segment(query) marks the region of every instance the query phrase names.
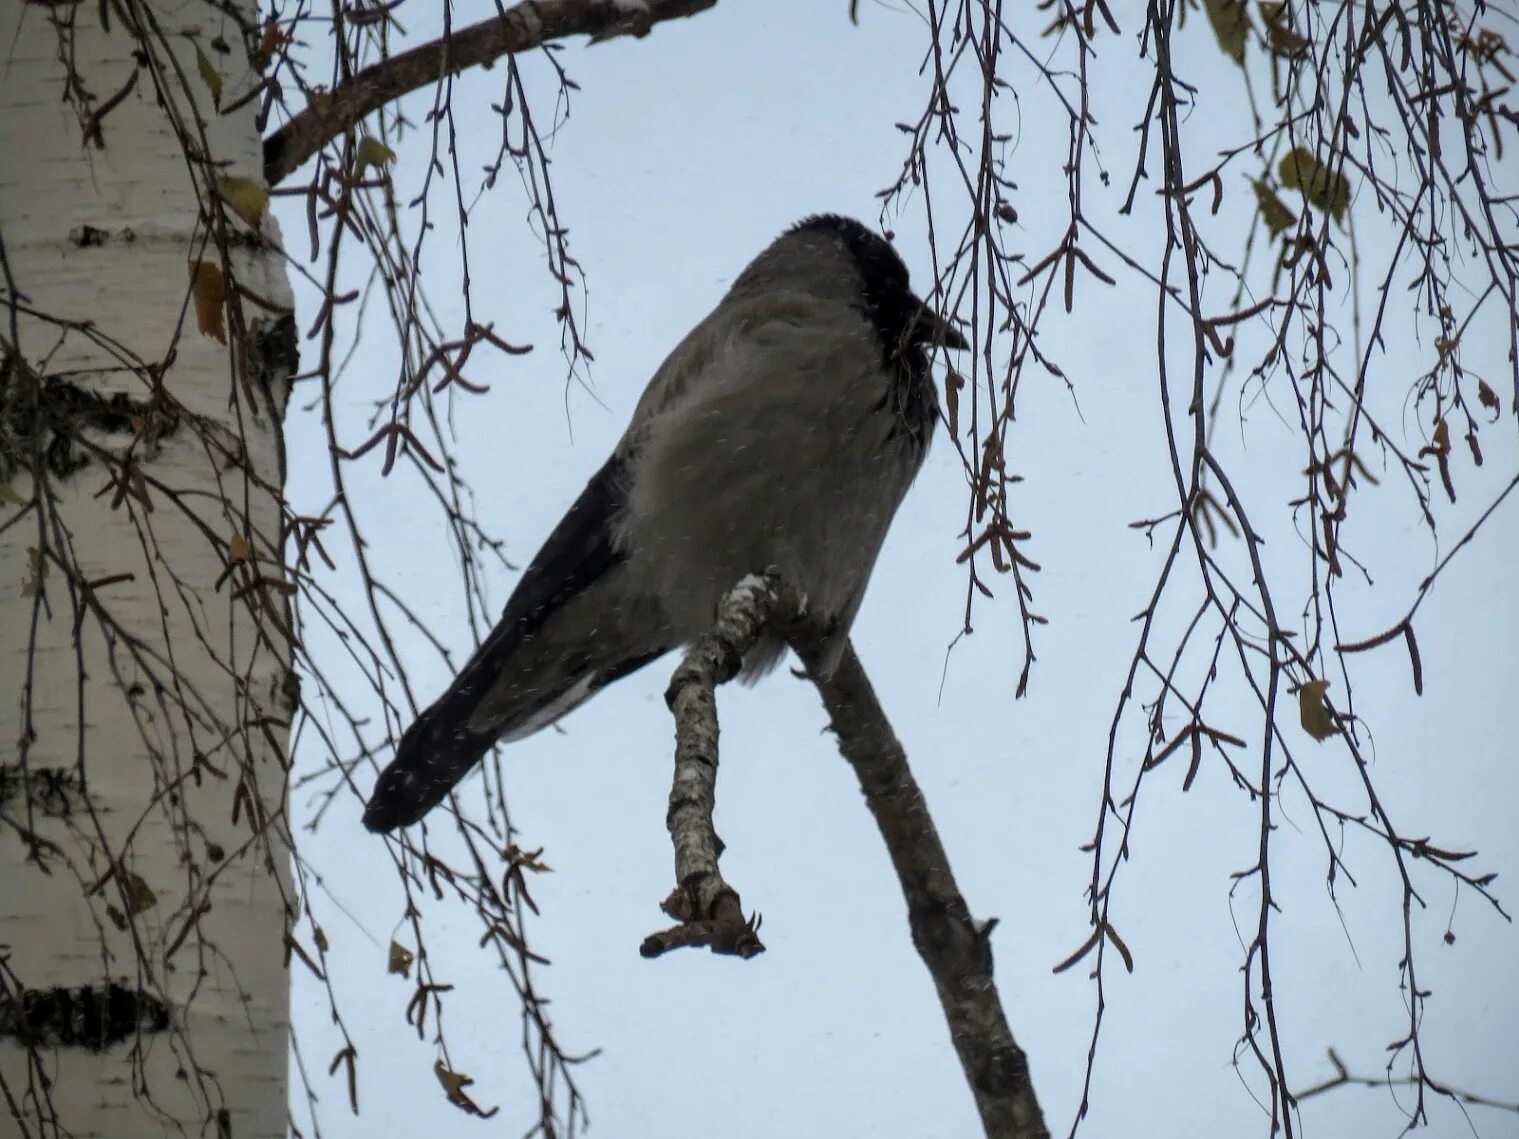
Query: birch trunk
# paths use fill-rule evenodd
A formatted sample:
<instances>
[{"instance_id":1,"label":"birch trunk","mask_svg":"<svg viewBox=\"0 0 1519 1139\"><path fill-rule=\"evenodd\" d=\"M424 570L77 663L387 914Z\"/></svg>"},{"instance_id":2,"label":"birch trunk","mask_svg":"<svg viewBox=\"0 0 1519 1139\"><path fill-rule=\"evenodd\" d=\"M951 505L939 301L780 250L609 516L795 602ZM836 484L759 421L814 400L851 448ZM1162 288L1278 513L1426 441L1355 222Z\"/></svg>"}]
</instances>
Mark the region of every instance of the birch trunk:
<instances>
[{"instance_id":1,"label":"birch trunk","mask_svg":"<svg viewBox=\"0 0 1519 1139\"><path fill-rule=\"evenodd\" d=\"M287 727L295 701L282 567L282 419L296 351L285 271L266 239L214 200L218 174L262 179L258 103L221 115L212 88L225 107L259 81L238 16L256 30L255 4L23 4L10 0L0 13L0 497L0 1091L20 1136L285 1136L288 978L283 937L292 915L284 805ZM261 304L236 299L197 317L189 266L208 262ZM227 343L200 328L222 315Z\"/></svg>"}]
</instances>

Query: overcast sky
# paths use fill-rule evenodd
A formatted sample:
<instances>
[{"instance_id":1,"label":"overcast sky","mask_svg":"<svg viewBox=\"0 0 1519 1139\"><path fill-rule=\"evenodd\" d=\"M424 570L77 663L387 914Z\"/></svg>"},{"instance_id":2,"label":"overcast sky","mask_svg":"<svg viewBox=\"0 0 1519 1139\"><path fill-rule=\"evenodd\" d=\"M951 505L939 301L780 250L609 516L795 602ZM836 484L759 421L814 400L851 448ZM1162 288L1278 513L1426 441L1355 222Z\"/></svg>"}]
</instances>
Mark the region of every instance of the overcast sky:
<instances>
[{"instance_id":1,"label":"overcast sky","mask_svg":"<svg viewBox=\"0 0 1519 1139\"><path fill-rule=\"evenodd\" d=\"M672 730L661 696L673 658L617 685L551 731L510 747L505 764L514 819L554 871L535 880L534 948L554 961L539 977L564 1046L603 1053L578 1071L597 1135L746 1139L784 1135L964 1136L979 1127L881 844L809 686L780 671L753 689L724 689L718 807L726 876L763 916L767 954L746 963L687 951L647 963L636 952L673 880L665 826ZM1024 476L1011 512L1033 535L1035 605L1047 618L1027 699L1013 700L1022 651L1010 581L976 610L975 633L954 647L966 591L958 554L966 491L958 457L941 436L894 526L856 627L855 641L923 786L974 914L1003 919L993 938L1000 992L1053 1133L1067 1131L1079 1098L1096 994L1083 969L1050 971L1088 936L1085 888L1108 728L1158 558L1130 521L1167 512L1173 497L1156 407L1154 290L1130 276L1114 290L1083 286L1075 315L1050 324L1044 344L1075 386L1034 376L1022 388L1009 465ZM492 390L465 406L459 445L484 521L523 565L618 437L649 374L762 245L800 217L826 209L876 221L876 192L892 180L926 90L918 71L925 30L910 9L865 4L852 28L847 3L730 3L637 40L568 48L561 58L581 87L553 148L555 189L589 282L586 330L596 358L589 387L566 382L540 256L524 230L525 200L510 175L473 209L477 317L540 349L525 358L491 358L469 375ZM1136 961L1133 975L1113 972L1086 1136L1266 1134L1266 1119L1230 1062L1242 1026L1241 933L1255 922L1253 893L1230 902L1231 875L1252 863L1257 808L1208 760L1185 796L1182 765L1152 777L1112 915ZM500 1115L482 1124L448 1106L431 1071L437 1051L402 1020L412 985L384 971L402 907L384 842L359 828L359 800L346 796L305 849L331 897L318 900L359 1065L362 1119L349 1116L341 1081L322 1075L334 1050L323 995L295 968L297 1027L329 1136L517 1135L537 1118L519 1049L518 1007L465 914L440 905L428 913L437 972L459 987L447 1021L452 1060ZM1419 612L1426 691L1415 698L1400 648L1361 657L1355 707L1369 726L1373 773L1403 831L1480 854L1501 889L1518 868L1519 669L1513 555L1519 548L1519 505L1510 501ZM1325 1079L1330 1046L1359 1074L1377 1075L1406 1020L1399 984L1401 897L1383 848L1350 838L1344 856L1360 887L1338 889L1343 924L1325 889L1323 844L1301 801L1287 801L1275 845L1277 991L1294 1087ZM1519 954L1513 928L1478 899L1426 871L1414 927L1423 986L1434 991L1423 1028L1427 1060L1437 1077L1490 1097L1519 1101ZM1398 478L1365 492L1349 532L1376 573L1376 593L1345 587L1342 615L1350 639L1380 632L1405 612L1415 586L1516 467L1513 419L1486 432L1487 467L1460 467L1460 497L1432 544ZM381 486L370 461L354 475L384 509L374 549L439 636L464 653L471 642L441 524L403 474ZM1306 582L1308 561L1286 504L1302 487L1294 423L1269 394L1238 403L1247 423L1219 434L1284 582ZM1090 184L1088 208L1142 257L1160 249L1152 214L1113 221L1134 157L1137 13L1127 12L1123 39L1106 38L1094 103L1115 185ZM1014 176L1021 252L1040 257L1063 228L1065 121L1022 71ZM1304 1104L1305 1133L1354 1139L1397 1135L1406 1091L1344 1090ZM464 77L454 94L474 166L494 156L502 69ZM326 457L312 416L291 414L292 495L305 513L321 508ZM1519 1116L1432 1102L1433 1135L1519 1136ZM1355 806L1347 755L1300 732L1288 708L1283 731L1327 787ZM1397 335L1371 377L1395 407L1432 353ZM1238 81L1199 17L1182 33L1193 77L1225 89ZM1259 711L1235 682L1217 692L1214 721L1251 741L1244 766L1258 765ZM1245 128L1238 100L1189 119L1183 132L1204 157ZM446 326L462 324L443 222L427 284ZM367 336L351 366L383 393L397 373L392 342ZM932 277L917 215L898 225L898 244L920 287ZM1473 326L1495 387L1506 391L1500 320ZM393 167L403 201L415 194L426 158L413 146ZM414 679L429 699L449 678L420 642ZM1218 226L1248 206L1248 185L1237 176ZM1122 751L1126 787L1144 743L1136 735ZM516 580L503 570L490 583L498 607ZM430 34L411 4L403 19L413 36ZM458 24L484 16L484 4L461 7ZM1421 444L1412 407L1398 426ZM461 798L480 807L481 782L471 780Z\"/></svg>"}]
</instances>

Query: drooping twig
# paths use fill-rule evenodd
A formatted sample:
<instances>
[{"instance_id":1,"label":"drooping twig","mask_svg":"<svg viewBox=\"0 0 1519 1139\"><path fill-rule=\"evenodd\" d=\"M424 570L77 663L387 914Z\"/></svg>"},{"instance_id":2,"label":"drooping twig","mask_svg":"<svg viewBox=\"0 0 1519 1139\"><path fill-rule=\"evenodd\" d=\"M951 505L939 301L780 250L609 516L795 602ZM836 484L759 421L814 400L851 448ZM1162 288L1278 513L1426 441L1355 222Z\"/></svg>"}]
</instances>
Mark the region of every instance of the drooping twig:
<instances>
[{"instance_id":1,"label":"drooping twig","mask_svg":"<svg viewBox=\"0 0 1519 1139\"><path fill-rule=\"evenodd\" d=\"M1422 1078L1417 1076L1393 1078L1389 1075L1367 1076L1352 1074L1334 1048L1328 1048L1328 1058L1336 1072L1334 1076L1297 1092L1293 1093L1293 1100L1300 1101L1346 1087L1362 1087L1380 1089L1398 1086L1418 1085ZM1519 1102L1498 1100L1456 1088L1442 1087L1441 1091L1464 1104L1491 1108L1506 1112L1519 1113Z\"/></svg>"},{"instance_id":2,"label":"drooping twig","mask_svg":"<svg viewBox=\"0 0 1519 1139\"><path fill-rule=\"evenodd\" d=\"M321 147L361 121L367 115L407 93L464 70L580 33L597 42L622 35L644 35L655 23L692 15L713 6L717 0L526 0L500 14L365 68L331 93L323 95L264 140L265 181L273 187L314 155Z\"/></svg>"},{"instance_id":3,"label":"drooping twig","mask_svg":"<svg viewBox=\"0 0 1519 1139\"><path fill-rule=\"evenodd\" d=\"M1030 1080L1027 1057L1011 1035L994 982L989 937L995 920L974 920L960 892L927 806L898 741L851 646L831 676L820 676L823 634L803 613L803 600L772 574L748 577L726 596L712 632L693 647L675 673L667 697L677 719L677 757L669 824L676 851L678 887L664 907L684 924L645 940L643 951L649 957L683 945L707 945L720 952L742 952L746 935L759 945L753 926L743 920L737 894L722 880L716 865L721 849L711 822L718 754L714 687L736 675L744 654L767 627L787 637L819 691L843 755L851 764L885 842L905 898L913 941L934 980L954 1045L974 1095L986 1135L995 1139L1047 1139L1048 1132Z\"/></svg>"}]
</instances>

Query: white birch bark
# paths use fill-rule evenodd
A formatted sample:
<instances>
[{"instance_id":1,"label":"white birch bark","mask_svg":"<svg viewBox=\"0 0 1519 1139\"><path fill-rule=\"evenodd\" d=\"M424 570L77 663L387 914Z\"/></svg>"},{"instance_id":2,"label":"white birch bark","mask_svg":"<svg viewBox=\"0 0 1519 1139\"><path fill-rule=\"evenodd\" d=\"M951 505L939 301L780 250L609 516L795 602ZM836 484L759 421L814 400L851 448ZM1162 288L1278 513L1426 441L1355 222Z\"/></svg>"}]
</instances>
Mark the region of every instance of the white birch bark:
<instances>
[{"instance_id":1,"label":"white birch bark","mask_svg":"<svg viewBox=\"0 0 1519 1139\"><path fill-rule=\"evenodd\" d=\"M228 321L229 346L201 332L187 299L190 261L221 261L208 230L210 166L183 144L204 145L221 171L262 181L257 103L221 116L197 62L196 44L222 80L224 106L256 82L238 26L211 4L31 5L0 3L0 232L8 276L0 280L0 457L0 597L0 1071L5 1135L282 1137L286 1134L288 839L283 813L287 732L293 696L283 594L253 577L281 578L282 417L294 347L293 323L247 303L248 336ZM278 307L290 305L282 264L245 223L233 219L232 277ZM100 109L136 75L136 85L99 123L99 145L87 141L80 105ZM240 0L222 6L255 22L256 5ZM172 357L155 399L151 370ZM81 584L131 574L90 591Z\"/></svg>"}]
</instances>

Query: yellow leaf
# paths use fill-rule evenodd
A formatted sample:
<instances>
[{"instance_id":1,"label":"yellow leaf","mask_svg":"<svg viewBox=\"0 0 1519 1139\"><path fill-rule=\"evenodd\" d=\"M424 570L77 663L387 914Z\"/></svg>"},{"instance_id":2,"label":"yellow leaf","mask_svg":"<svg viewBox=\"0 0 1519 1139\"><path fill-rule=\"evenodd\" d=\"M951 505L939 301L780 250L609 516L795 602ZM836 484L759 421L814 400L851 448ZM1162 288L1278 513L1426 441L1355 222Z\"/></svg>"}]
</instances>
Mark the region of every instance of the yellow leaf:
<instances>
[{"instance_id":1,"label":"yellow leaf","mask_svg":"<svg viewBox=\"0 0 1519 1139\"><path fill-rule=\"evenodd\" d=\"M1319 162L1308 148L1297 148L1285 156L1279 164L1278 175L1283 185L1302 194L1309 204L1329 214L1337 221L1342 220L1350 199L1349 183L1343 176L1330 170Z\"/></svg>"},{"instance_id":2,"label":"yellow leaf","mask_svg":"<svg viewBox=\"0 0 1519 1139\"><path fill-rule=\"evenodd\" d=\"M450 1102L456 1105L466 1105L472 1102L463 1089L474 1082L471 1077L450 1070L444 1066L441 1060L435 1060L434 1071Z\"/></svg>"},{"instance_id":3,"label":"yellow leaf","mask_svg":"<svg viewBox=\"0 0 1519 1139\"><path fill-rule=\"evenodd\" d=\"M1274 55L1288 59L1295 59L1304 56L1311 45L1309 41L1289 28L1274 25L1268 28L1267 37L1268 44Z\"/></svg>"},{"instance_id":4,"label":"yellow leaf","mask_svg":"<svg viewBox=\"0 0 1519 1139\"><path fill-rule=\"evenodd\" d=\"M223 87L221 79L214 66L197 41L192 39L192 44L196 53L197 68L202 79L211 93L214 107L219 111Z\"/></svg>"},{"instance_id":5,"label":"yellow leaf","mask_svg":"<svg viewBox=\"0 0 1519 1139\"><path fill-rule=\"evenodd\" d=\"M1221 50L1237 64L1243 65L1245 44L1250 24L1244 0L1204 0L1204 6Z\"/></svg>"},{"instance_id":6,"label":"yellow leaf","mask_svg":"<svg viewBox=\"0 0 1519 1139\"><path fill-rule=\"evenodd\" d=\"M1261 0L1259 8L1266 30L1267 44L1272 53L1282 58L1295 59L1305 54L1311 43L1291 28L1287 6L1280 0Z\"/></svg>"},{"instance_id":7,"label":"yellow leaf","mask_svg":"<svg viewBox=\"0 0 1519 1139\"><path fill-rule=\"evenodd\" d=\"M1281 200L1269 184L1262 180L1251 179L1257 201L1258 211L1264 224L1273 238L1290 228L1296 223L1297 217Z\"/></svg>"},{"instance_id":8,"label":"yellow leaf","mask_svg":"<svg viewBox=\"0 0 1519 1139\"><path fill-rule=\"evenodd\" d=\"M235 564L249 562L252 558L253 552L249 543L244 537L235 533L228 542L228 556L230 561Z\"/></svg>"},{"instance_id":9,"label":"yellow leaf","mask_svg":"<svg viewBox=\"0 0 1519 1139\"><path fill-rule=\"evenodd\" d=\"M125 889L129 913L135 916L156 904L156 894L141 877L130 871L124 871Z\"/></svg>"},{"instance_id":10,"label":"yellow leaf","mask_svg":"<svg viewBox=\"0 0 1519 1139\"><path fill-rule=\"evenodd\" d=\"M225 282L220 266L203 260L190 263L190 276L198 327L201 333L214 338L225 344L227 340L223 309L225 298Z\"/></svg>"},{"instance_id":11,"label":"yellow leaf","mask_svg":"<svg viewBox=\"0 0 1519 1139\"><path fill-rule=\"evenodd\" d=\"M324 931L320 926L314 927L313 939L318 948L321 952L326 953L329 949L329 943Z\"/></svg>"},{"instance_id":12,"label":"yellow leaf","mask_svg":"<svg viewBox=\"0 0 1519 1139\"><path fill-rule=\"evenodd\" d=\"M366 167L373 166L383 171L384 166L395 159L394 152L380 140L366 135L361 140L356 148L354 160L354 177L362 177Z\"/></svg>"},{"instance_id":13,"label":"yellow leaf","mask_svg":"<svg viewBox=\"0 0 1519 1139\"><path fill-rule=\"evenodd\" d=\"M261 184L251 178L222 176L218 178L217 193L235 213L256 230L260 228L269 203L269 191Z\"/></svg>"},{"instance_id":14,"label":"yellow leaf","mask_svg":"<svg viewBox=\"0 0 1519 1139\"><path fill-rule=\"evenodd\" d=\"M0 483L0 503L15 505L25 505L27 500L23 499L8 483Z\"/></svg>"},{"instance_id":15,"label":"yellow leaf","mask_svg":"<svg viewBox=\"0 0 1519 1139\"><path fill-rule=\"evenodd\" d=\"M471 1077L447 1069L440 1059L435 1061L434 1068L435 1074L443 1087L449 1102L469 1114L481 1118L487 1119L495 1115L500 1108L494 1107L485 1111L463 1090L474 1082Z\"/></svg>"},{"instance_id":16,"label":"yellow leaf","mask_svg":"<svg viewBox=\"0 0 1519 1139\"><path fill-rule=\"evenodd\" d=\"M1501 413L1500 402L1494 390L1489 386L1485 380L1479 380L1478 387L1478 399L1482 406L1494 412L1495 417Z\"/></svg>"},{"instance_id":17,"label":"yellow leaf","mask_svg":"<svg viewBox=\"0 0 1519 1139\"><path fill-rule=\"evenodd\" d=\"M1301 685L1298 690L1300 721L1304 730L1316 740L1323 741L1338 733L1340 729L1334 723L1325 695L1330 682L1326 680L1312 680Z\"/></svg>"},{"instance_id":18,"label":"yellow leaf","mask_svg":"<svg viewBox=\"0 0 1519 1139\"><path fill-rule=\"evenodd\" d=\"M531 851L526 851L514 844L510 844L503 853L505 858L515 867L521 867L539 873L551 872L551 868L541 859L544 847L540 847Z\"/></svg>"},{"instance_id":19,"label":"yellow leaf","mask_svg":"<svg viewBox=\"0 0 1519 1139\"><path fill-rule=\"evenodd\" d=\"M409 978L409 972L414 956L412 952L394 940L390 944L387 972Z\"/></svg>"}]
</instances>

